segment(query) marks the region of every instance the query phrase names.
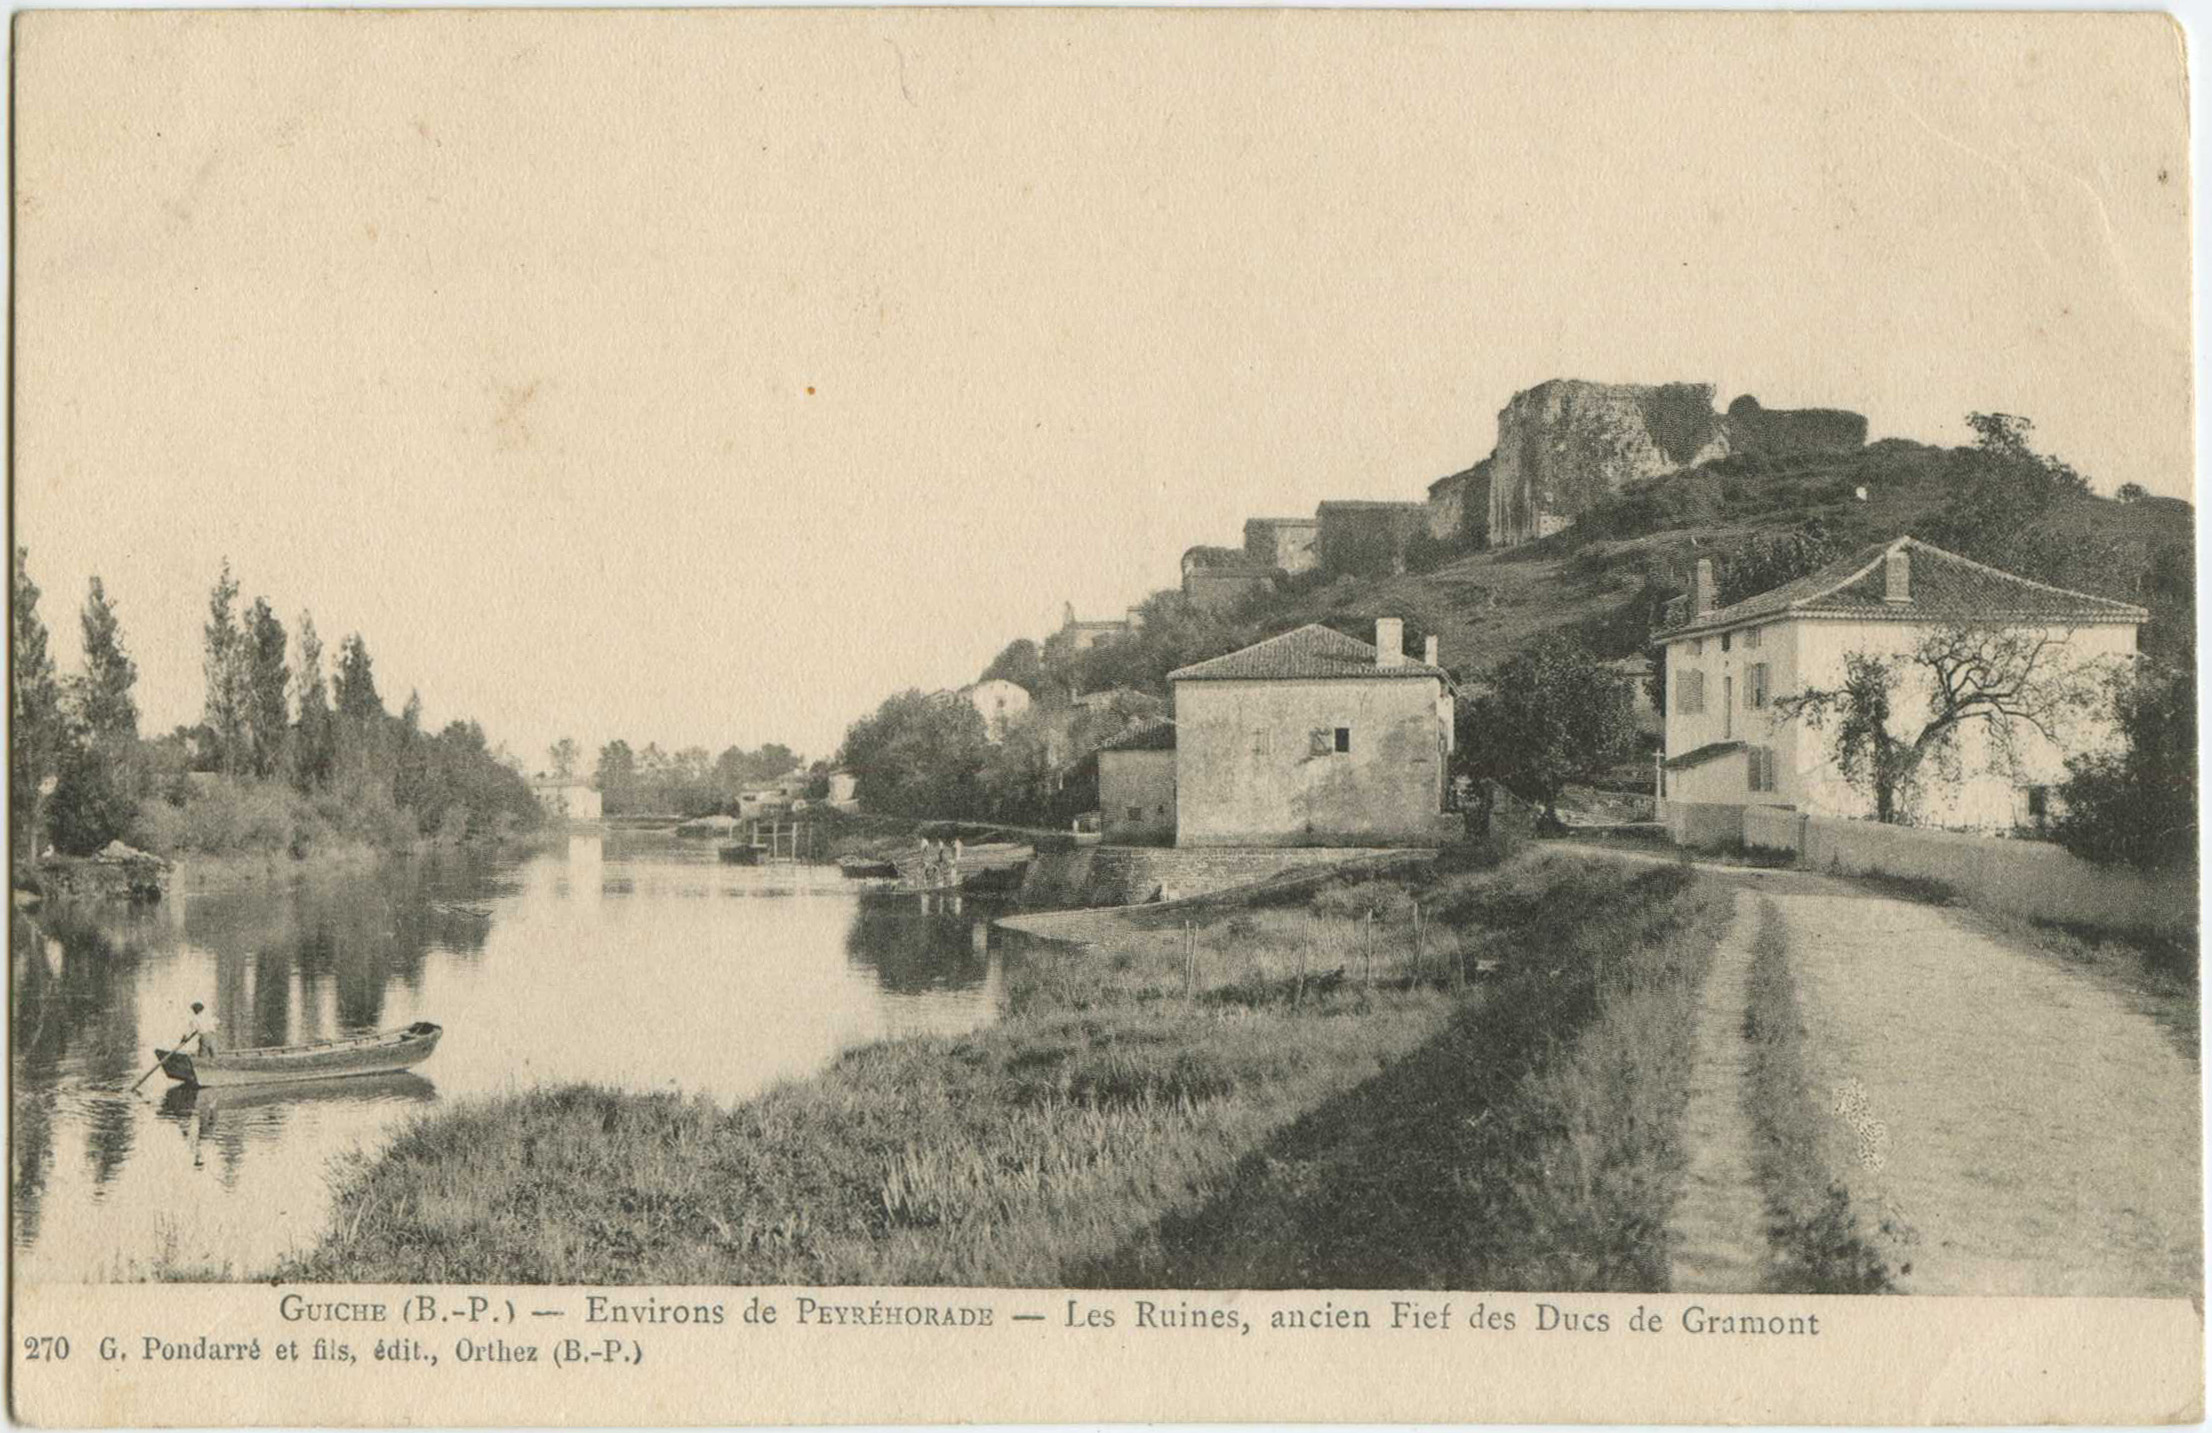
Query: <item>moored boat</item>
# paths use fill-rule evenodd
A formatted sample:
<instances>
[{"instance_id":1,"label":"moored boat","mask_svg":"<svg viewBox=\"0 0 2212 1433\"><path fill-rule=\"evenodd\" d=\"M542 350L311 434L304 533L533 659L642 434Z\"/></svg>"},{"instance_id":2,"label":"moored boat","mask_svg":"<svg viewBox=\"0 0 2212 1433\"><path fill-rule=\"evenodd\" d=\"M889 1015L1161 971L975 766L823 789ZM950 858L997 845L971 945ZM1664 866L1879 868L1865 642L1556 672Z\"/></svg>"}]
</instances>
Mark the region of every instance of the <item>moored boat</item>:
<instances>
[{"instance_id":1,"label":"moored boat","mask_svg":"<svg viewBox=\"0 0 2212 1433\"><path fill-rule=\"evenodd\" d=\"M736 865L759 865L763 853L762 848L745 843L722 845L718 851L719 859L724 863Z\"/></svg>"},{"instance_id":2,"label":"moored boat","mask_svg":"<svg viewBox=\"0 0 2212 1433\"><path fill-rule=\"evenodd\" d=\"M838 859L837 864L844 877L850 879L873 879L896 878L899 872L896 863L889 859L849 856Z\"/></svg>"},{"instance_id":3,"label":"moored boat","mask_svg":"<svg viewBox=\"0 0 2212 1433\"><path fill-rule=\"evenodd\" d=\"M155 1049L162 1069L173 1081L205 1088L211 1088L391 1073L418 1064L436 1050L443 1028L430 1022L418 1022L403 1029L368 1035L288 1046L218 1051L212 1055Z\"/></svg>"}]
</instances>

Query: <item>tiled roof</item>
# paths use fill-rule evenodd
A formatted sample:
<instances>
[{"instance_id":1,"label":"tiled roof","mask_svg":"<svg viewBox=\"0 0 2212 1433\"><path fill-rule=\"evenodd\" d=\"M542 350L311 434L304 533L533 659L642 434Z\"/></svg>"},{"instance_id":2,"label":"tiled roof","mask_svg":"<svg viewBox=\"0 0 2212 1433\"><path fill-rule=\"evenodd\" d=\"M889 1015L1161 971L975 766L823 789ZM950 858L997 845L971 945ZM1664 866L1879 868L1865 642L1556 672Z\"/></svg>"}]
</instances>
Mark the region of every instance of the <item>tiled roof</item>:
<instances>
[{"instance_id":1,"label":"tiled roof","mask_svg":"<svg viewBox=\"0 0 2212 1433\"><path fill-rule=\"evenodd\" d=\"M2148 619L2148 610L2132 604L2051 586L1997 570L1908 536L1864 549L1813 573L1658 633L1660 640L1671 640L1786 615L1814 615L1929 622L2140 622ZM1910 555L1910 602L1892 604L1886 600L1885 555L1901 549Z\"/></svg>"},{"instance_id":2,"label":"tiled roof","mask_svg":"<svg viewBox=\"0 0 2212 1433\"><path fill-rule=\"evenodd\" d=\"M1409 658L1396 667L1377 667L1375 646L1318 624L1310 624L1265 641L1170 673L1169 681L1202 680L1365 679L1429 678L1449 681L1446 671Z\"/></svg>"},{"instance_id":3,"label":"tiled roof","mask_svg":"<svg viewBox=\"0 0 2212 1433\"><path fill-rule=\"evenodd\" d=\"M1318 504L1318 511L1425 511L1426 505L1423 501L1405 500L1324 500Z\"/></svg>"},{"instance_id":4,"label":"tiled roof","mask_svg":"<svg viewBox=\"0 0 2212 1433\"><path fill-rule=\"evenodd\" d=\"M1169 751L1175 749L1175 723L1170 719L1160 718L1141 723L1100 744L1099 751Z\"/></svg>"}]
</instances>

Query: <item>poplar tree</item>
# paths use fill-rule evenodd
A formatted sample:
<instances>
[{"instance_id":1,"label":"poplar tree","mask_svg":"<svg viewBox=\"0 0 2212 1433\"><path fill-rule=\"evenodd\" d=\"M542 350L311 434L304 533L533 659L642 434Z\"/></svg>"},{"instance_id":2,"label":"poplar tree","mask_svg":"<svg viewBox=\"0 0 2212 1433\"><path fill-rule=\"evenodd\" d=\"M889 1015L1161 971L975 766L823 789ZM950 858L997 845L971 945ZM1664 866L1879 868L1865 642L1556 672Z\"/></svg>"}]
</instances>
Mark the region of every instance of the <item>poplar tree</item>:
<instances>
[{"instance_id":1,"label":"poplar tree","mask_svg":"<svg viewBox=\"0 0 2212 1433\"><path fill-rule=\"evenodd\" d=\"M44 836L44 783L55 776L65 738L59 685L48 648L48 633L36 610L40 592L27 573L27 550L18 546L14 556L11 621L11 675L10 814L14 848L19 856L36 856Z\"/></svg>"},{"instance_id":2,"label":"poplar tree","mask_svg":"<svg viewBox=\"0 0 2212 1433\"><path fill-rule=\"evenodd\" d=\"M234 613L239 588L226 557L210 595L208 617L204 630L205 723L213 734L218 770L234 774L248 764L246 681L243 661L245 644Z\"/></svg>"},{"instance_id":3,"label":"poplar tree","mask_svg":"<svg viewBox=\"0 0 2212 1433\"><path fill-rule=\"evenodd\" d=\"M290 742L289 695L291 673L287 663L287 634L265 598L257 598L242 622L242 664L245 675L245 714L252 772L263 779L273 777L283 770Z\"/></svg>"},{"instance_id":4,"label":"poplar tree","mask_svg":"<svg viewBox=\"0 0 2212 1433\"><path fill-rule=\"evenodd\" d=\"M115 753L138 739L138 714L134 693L138 669L123 647L119 623L99 576L92 576L81 620L86 669L79 691L78 713L94 743Z\"/></svg>"},{"instance_id":5,"label":"poplar tree","mask_svg":"<svg viewBox=\"0 0 2212 1433\"><path fill-rule=\"evenodd\" d=\"M334 721L323 671L323 648L309 612L303 611L299 620L297 685L298 693L298 714L294 748L294 775L299 786L306 791L322 785L329 779L334 753Z\"/></svg>"}]
</instances>

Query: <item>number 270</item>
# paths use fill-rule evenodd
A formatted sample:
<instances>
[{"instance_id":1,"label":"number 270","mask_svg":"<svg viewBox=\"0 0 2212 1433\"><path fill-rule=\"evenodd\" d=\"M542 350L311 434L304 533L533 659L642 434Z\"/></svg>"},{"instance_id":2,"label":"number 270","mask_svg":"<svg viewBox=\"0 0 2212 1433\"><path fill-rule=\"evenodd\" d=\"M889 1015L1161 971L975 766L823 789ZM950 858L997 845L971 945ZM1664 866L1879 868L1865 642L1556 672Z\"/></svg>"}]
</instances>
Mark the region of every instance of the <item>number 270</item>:
<instances>
[{"instance_id":1,"label":"number 270","mask_svg":"<svg viewBox=\"0 0 2212 1433\"><path fill-rule=\"evenodd\" d=\"M27 1361L49 1360L54 1361L67 1360L70 1352L69 1340L64 1336L26 1336L23 1341Z\"/></svg>"}]
</instances>

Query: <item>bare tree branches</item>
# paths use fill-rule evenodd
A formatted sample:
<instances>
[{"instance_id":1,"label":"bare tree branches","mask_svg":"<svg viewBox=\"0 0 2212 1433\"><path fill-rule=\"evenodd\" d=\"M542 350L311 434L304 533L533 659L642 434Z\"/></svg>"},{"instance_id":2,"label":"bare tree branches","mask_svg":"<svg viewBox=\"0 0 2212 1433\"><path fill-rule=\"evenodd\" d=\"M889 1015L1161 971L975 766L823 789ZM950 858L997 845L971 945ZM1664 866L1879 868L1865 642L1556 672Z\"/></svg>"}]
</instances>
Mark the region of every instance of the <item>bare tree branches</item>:
<instances>
[{"instance_id":1,"label":"bare tree branches","mask_svg":"<svg viewBox=\"0 0 2212 1433\"><path fill-rule=\"evenodd\" d=\"M2092 669L2069 661L2071 632L1991 623L1944 626L1927 632L1907 655L1846 654L1843 684L1777 698L1774 705L1783 720L1801 720L1815 730L1831 730L1835 762L1846 780L1874 796L1877 820L1897 823L1916 802L1927 771L1955 781L1962 776L1961 736L1976 724L1985 730L1991 765L2012 774L2022 769L2018 743L2024 726L2056 744L2072 722L2096 705L2101 688ZM1915 690L1926 689L1924 712L1908 712Z\"/></svg>"}]
</instances>

